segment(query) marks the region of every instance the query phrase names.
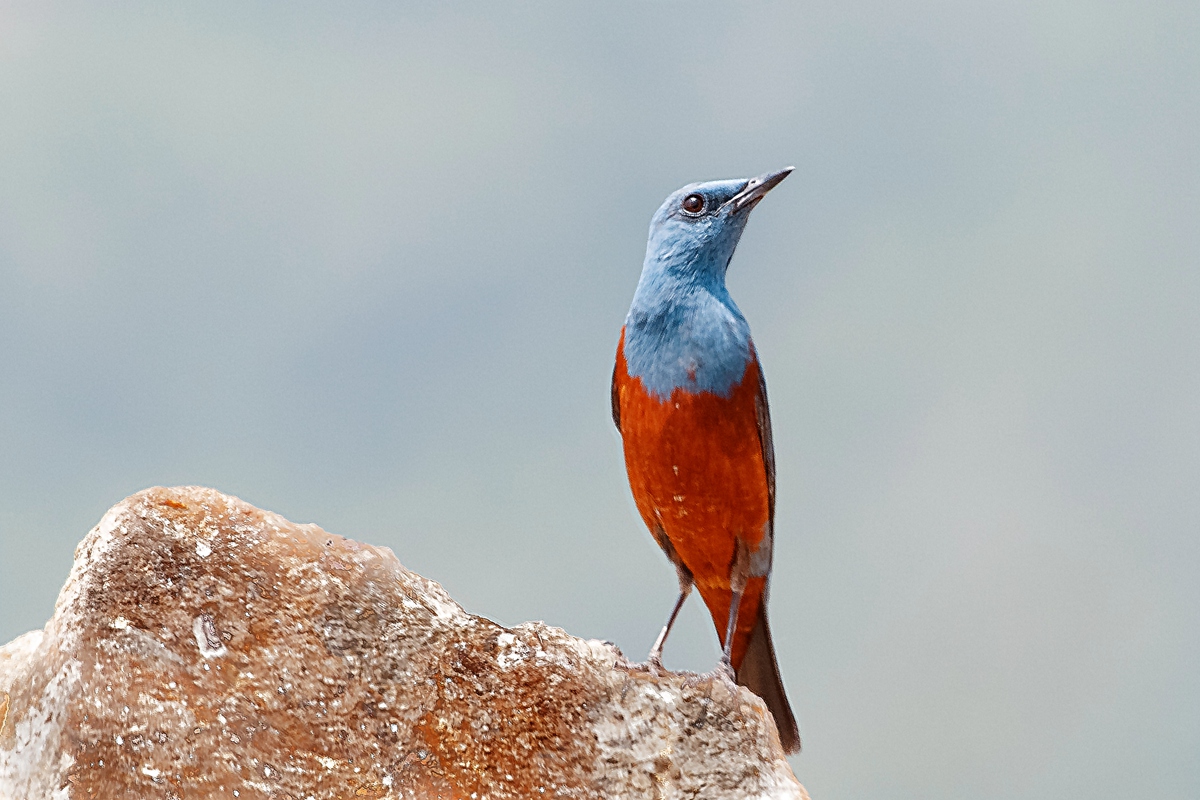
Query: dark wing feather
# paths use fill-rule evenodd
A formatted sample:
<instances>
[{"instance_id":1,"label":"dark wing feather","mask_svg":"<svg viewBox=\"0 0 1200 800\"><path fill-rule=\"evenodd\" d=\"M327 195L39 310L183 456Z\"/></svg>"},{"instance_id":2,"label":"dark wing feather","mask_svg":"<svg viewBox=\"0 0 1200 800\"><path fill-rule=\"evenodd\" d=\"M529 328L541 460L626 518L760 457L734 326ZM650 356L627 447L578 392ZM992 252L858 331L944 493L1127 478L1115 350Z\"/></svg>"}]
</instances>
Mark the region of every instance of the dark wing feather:
<instances>
[{"instance_id":1,"label":"dark wing feather","mask_svg":"<svg viewBox=\"0 0 1200 800\"><path fill-rule=\"evenodd\" d=\"M612 377L611 388L611 412L614 423L619 433L621 431L620 408L620 402L619 389L617 379L617 364L615 364Z\"/></svg>"},{"instance_id":2,"label":"dark wing feather","mask_svg":"<svg viewBox=\"0 0 1200 800\"><path fill-rule=\"evenodd\" d=\"M765 377L760 363L758 369L759 386L755 400L756 420L762 456L765 468L768 487L769 511L769 517L772 534L774 525L776 479L775 474L775 461L770 417L767 396Z\"/></svg>"},{"instance_id":3,"label":"dark wing feather","mask_svg":"<svg viewBox=\"0 0 1200 800\"><path fill-rule=\"evenodd\" d=\"M766 594L758 610L758 618L737 676L738 682L749 688L763 699L774 718L784 751L789 754L799 752L801 747L799 731L782 682L767 622ZM773 549L775 497L775 464L771 426L765 380L761 365L758 365L759 386L755 400L756 420L762 456L767 477L771 538L770 545Z\"/></svg>"}]
</instances>

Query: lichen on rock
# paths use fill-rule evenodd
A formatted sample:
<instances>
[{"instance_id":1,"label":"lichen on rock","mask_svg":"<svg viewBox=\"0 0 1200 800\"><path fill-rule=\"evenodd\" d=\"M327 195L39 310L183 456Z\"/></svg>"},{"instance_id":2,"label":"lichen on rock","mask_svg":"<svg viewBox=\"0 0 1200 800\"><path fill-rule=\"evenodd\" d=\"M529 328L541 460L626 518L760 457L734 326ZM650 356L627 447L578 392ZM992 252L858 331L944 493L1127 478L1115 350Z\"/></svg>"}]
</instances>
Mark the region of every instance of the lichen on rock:
<instances>
[{"instance_id":1,"label":"lichen on rock","mask_svg":"<svg viewBox=\"0 0 1200 800\"><path fill-rule=\"evenodd\" d=\"M51 798L598 798L806 798L783 756L770 716L754 695L699 676L649 673L627 664L612 645L579 639L539 622L507 629L462 610L439 585L405 569L391 552L286 520L210 489L186 487L143 491L112 508L77 548L75 564L48 626L0 647L0 800Z\"/></svg>"}]
</instances>

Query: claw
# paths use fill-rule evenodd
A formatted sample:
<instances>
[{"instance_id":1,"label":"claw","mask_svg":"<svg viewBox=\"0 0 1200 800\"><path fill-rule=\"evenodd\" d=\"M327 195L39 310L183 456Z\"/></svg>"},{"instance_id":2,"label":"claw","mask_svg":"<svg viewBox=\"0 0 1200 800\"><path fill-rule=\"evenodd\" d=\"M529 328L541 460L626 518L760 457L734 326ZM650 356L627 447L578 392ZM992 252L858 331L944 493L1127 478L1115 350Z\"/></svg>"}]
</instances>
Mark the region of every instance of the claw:
<instances>
[{"instance_id":1,"label":"claw","mask_svg":"<svg viewBox=\"0 0 1200 800\"><path fill-rule=\"evenodd\" d=\"M732 691L737 692L737 678L736 673L730 662L723 657L714 670L714 678L721 681Z\"/></svg>"}]
</instances>

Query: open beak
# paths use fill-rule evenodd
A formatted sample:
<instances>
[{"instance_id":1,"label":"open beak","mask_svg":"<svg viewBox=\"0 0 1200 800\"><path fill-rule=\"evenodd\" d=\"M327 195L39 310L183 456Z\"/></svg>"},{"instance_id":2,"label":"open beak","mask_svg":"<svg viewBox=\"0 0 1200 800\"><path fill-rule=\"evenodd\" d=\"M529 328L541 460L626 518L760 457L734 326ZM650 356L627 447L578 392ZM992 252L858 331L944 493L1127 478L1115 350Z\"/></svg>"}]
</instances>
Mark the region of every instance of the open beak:
<instances>
[{"instance_id":1,"label":"open beak","mask_svg":"<svg viewBox=\"0 0 1200 800\"><path fill-rule=\"evenodd\" d=\"M794 167L790 166L775 172L767 173L752 179L732 198L728 202L733 213L753 207L773 188L777 185L793 171Z\"/></svg>"}]
</instances>

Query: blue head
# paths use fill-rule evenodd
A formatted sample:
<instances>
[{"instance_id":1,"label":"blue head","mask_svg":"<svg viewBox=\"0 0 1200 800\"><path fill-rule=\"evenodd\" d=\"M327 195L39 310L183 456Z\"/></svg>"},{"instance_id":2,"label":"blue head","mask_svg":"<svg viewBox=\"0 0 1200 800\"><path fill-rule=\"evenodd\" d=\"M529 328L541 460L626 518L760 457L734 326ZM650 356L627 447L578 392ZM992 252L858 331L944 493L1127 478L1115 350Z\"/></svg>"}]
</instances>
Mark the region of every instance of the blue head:
<instances>
[{"instance_id":1,"label":"blue head","mask_svg":"<svg viewBox=\"0 0 1200 800\"><path fill-rule=\"evenodd\" d=\"M630 376L639 377L650 392L664 399L676 388L727 394L739 382L751 353L749 327L726 290L725 274L752 208L792 171L791 167L756 178L718 181L688 185L670 195L652 218L643 270L626 323L625 353Z\"/></svg>"},{"instance_id":2,"label":"blue head","mask_svg":"<svg viewBox=\"0 0 1200 800\"><path fill-rule=\"evenodd\" d=\"M725 273L752 209L770 190L790 174L792 167L751 179L737 179L691 184L676 191L667 198L652 218L643 270L647 273L665 272L680 278L689 278L710 286L723 286Z\"/></svg>"}]
</instances>

